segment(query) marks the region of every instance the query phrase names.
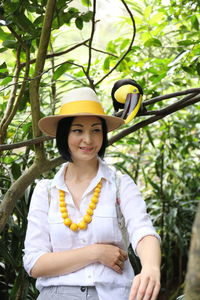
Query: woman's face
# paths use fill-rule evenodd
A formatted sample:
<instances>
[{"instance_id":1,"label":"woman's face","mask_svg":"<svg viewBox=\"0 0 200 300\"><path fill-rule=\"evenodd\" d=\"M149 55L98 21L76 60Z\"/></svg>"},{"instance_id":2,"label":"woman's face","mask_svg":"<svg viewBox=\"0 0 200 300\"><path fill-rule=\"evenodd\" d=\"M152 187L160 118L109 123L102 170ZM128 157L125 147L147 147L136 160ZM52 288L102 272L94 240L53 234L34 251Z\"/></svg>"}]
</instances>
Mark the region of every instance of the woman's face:
<instances>
[{"instance_id":1,"label":"woman's face","mask_svg":"<svg viewBox=\"0 0 200 300\"><path fill-rule=\"evenodd\" d=\"M98 153L101 148L103 140L102 121L97 117L89 116L82 116L78 117L75 117L72 122L68 137L68 144L71 155L73 161L81 160L84 161L88 161L92 159L96 158Z\"/></svg>"}]
</instances>

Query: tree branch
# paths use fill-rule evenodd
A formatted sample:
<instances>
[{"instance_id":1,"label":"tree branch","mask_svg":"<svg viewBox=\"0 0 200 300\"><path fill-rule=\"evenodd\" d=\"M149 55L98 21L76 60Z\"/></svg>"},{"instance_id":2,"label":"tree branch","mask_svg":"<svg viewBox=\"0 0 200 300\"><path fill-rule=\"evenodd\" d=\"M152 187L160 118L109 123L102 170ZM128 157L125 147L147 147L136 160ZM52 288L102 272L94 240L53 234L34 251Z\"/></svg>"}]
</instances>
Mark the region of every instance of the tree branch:
<instances>
[{"instance_id":1,"label":"tree branch","mask_svg":"<svg viewBox=\"0 0 200 300\"><path fill-rule=\"evenodd\" d=\"M60 56L70 52L81 46L86 44L90 39L87 39L79 43L64 51L58 52L56 54L56 52L52 54L48 54L46 55L46 59L47 59ZM31 60L30 59L30 64L32 64L36 62L36 58ZM24 67L26 63L23 63L19 66L23 68Z\"/></svg>"},{"instance_id":2,"label":"tree branch","mask_svg":"<svg viewBox=\"0 0 200 300\"><path fill-rule=\"evenodd\" d=\"M0 204L0 232L3 230L6 223L13 210L17 200L20 199L23 195L27 187L31 184L32 184L35 179L39 177L42 173L47 172L53 168L59 165L64 161L60 157L50 161L48 160L44 160L40 162L36 162L15 181L6 193L3 200Z\"/></svg>"},{"instance_id":3,"label":"tree branch","mask_svg":"<svg viewBox=\"0 0 200 300\"><path fill-rule=\"evenodd\" d=\"M168 94L160 96L155 97L149 100L144 101L143 104L145 106L156 103L157 102L161 100L163 100L179 96L188 94L193 93L200 93L200 88L192 88L194 89L189 89L182 91Z\"/></svg>"},{"instance_id":4,"label":"tree branch","mask_svg":"<svg viewBox=\"0 0 200 300\"><path fill-rule=\"evenodd\" d=\"M92 54L92 44L94 36L95 30L95 24L96 8L96 0L93 0L93 12L92 23L92 27L91 34L89 42L89 51L88 56L89 54L88 60L88 64L86 72L88 79L91 80L89 77L90 68L91 64Z\"/></svg>"},{"instance_id":5,"label":"tree branch","mask_svg":"<svg viewBox=\"0 0 200 300\"><path fill-rule=\"evenodd\" d=\"M15 115L19 106L20 102L22 99L26 85L26 81L25 78L28 77L29 73L30 66L29 62L30 56L30 51L28 47L24 50L26 50L26 67L24 79L21 85L21 87L15 103L14 102L15 99L18 86L17 81L16 83L12 93L11 94L10 103L8 102L11 108L9 111L9 115L5 113L5 118L1 121L3 122L2 129L3 138L5 135L8 127ZM20 67L18 69L19 63L18 61L17 68L17 72L19 75ZM3 143L3 140L0 140L1 143ZM16 76L16 80L18 79Z\"/></svg>"},{"instance_id":6,"label":"tree branch","mask_svg":"<svg viewBox=\"0 0 200 300\"><path fill-rule=\"evenodd\" d=\"M97 86L107 77L114 71L127 55L130 51L131 49L135 38L136 32L135 20L134 19L132 13L127 4L124 0L121 0L121 1L125 7L129 14L132 22L133 29L133 33L131 41L127 50L126 51L121 57L112 69L104 76L103 76L98 82L94 83L95 88Z\"/></svg>"},{"instance_id":7,"label":"tree branch","mask_svg":"<svg viewBox=\"0 0 200 300\"><path fill-rule=\"evenodd\" d=\"M20 148L34 145L39 143L43 143L42 142L54 139L54 137L46 136L42 136L40 137L36 137L38 138L28 140L23 142L14 143L12 144L0 144L0 151L10 150Z\"/></svg>"},{"instance_id":8,"label":"tree branch","mask_svg":"<svg viewBox=\"0 0 200 300\"><path fill-rule=\"evenodd\" d=\"M40 113L39 90L39 86L41 78L41 76L44 66L47 53L47 50L50 38L51 28L56 1L54 0L48 0L45 13L43 26L42 29L40 40L37 57L36 59L35 72L33 78L34 78L30 83L30 99L32 115L32 121L33 137L37 137L41 135L41 133L38 127L38 122L40 118ZM43 144L38 144L35 149L36 153L36 159L40 159L43 160L45 155L44 149L43 148Z\"/></svg>"}]
</instances>

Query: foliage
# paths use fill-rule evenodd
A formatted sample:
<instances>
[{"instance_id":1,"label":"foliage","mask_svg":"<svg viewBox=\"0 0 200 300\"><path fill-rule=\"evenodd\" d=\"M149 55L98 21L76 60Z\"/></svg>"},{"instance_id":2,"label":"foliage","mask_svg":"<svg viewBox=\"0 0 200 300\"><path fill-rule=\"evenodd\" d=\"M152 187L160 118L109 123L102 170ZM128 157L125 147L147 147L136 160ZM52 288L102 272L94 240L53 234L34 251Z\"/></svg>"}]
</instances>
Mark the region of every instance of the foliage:
<instances>
[{"instance_id":1,"label":"foliage","mask_svg":"<svg viewBox=\"0 0 200 300\"><path fill-rule=\"evenodd\" d=\"M144 100L160 95L194 87L198 87L200 74L199 11L198 1L158 1L148 0L142 1L126 0L135 19L137 32L134 43L130 51L126 52L133 36L133 29L130 15L124 13L117 21L108 23L106 28L102 19L95 24L95 34L99 37L93 40L93 48L89 47L92 39L91 27L94 14L90 1L57 0L52 25L52 29L48 52L40 84L40 96L41 116L54 113L58 107L64 90L79 86L88 85L98 90L108 113L113 111L109 96L112 83L120 78L132 78L142 85L145 92ZM107 152L107 159L132 177L140 185L154 222L162 238L163 261L162 266L163 289L162 294L172 300L180 295L185 275L191 228L199 195L198 179L200 171L198 163L199 105L195 104L141 130L127 136L110 147ZM0 142L10 144L33 139L29 85L33 76L47 0L14 0L2 0L0 7L0 83L0 109L1 126ZM18 199L15 209L1 236L0 243L0 287L2 299L35 299L37 292L34 287L34 281L27 276L22 267L22 253L24 236L26 228L26 217L33 186L31 186L22 198ZM8 150L1 154L0 196L1 200L8 189L33 163L35 154L34 146L30 143L26 146L12 151ZM45 142L47 157L52 158L59 155L54 150L55 140ZM150 106L151 110L163 108L162 102ZM164 106L179 99L173 98L164 102ZM51 177L55 170L51 170L45 177ZM172 295L167 295L168 290L173 291ZM109 71L114 68L113 72L108 76ZM142 121L146 117L139 117Z\"/></svg>"}]
</instances>

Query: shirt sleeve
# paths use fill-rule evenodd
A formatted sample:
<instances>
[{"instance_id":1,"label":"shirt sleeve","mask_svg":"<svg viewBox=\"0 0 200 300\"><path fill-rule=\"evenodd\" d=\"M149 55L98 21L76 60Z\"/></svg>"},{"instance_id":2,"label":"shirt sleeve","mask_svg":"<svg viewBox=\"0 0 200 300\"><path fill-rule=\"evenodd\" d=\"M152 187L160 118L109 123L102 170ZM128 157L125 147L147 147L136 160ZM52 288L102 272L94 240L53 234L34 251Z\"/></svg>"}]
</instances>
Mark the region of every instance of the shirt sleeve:
<instances>
[{"instance_id":1,"label":"shirt sleeve","mask_svg":"<svg viewBox=\"0 0 200 300\"><path fill-rule=\"evenodd\" d=\"M28 223L25 240L24 246L25 246L23 259L24 267L28 274L30 275L31 270L36 262L40 256L48 252L52 251L50 240L48 225L48 221L47 221L49 205L48 194L48 190L49 180L46 179L39 181L35 188L32 196L28 216Z\"/></svg>"},{"instance_id":2,"label":"shirt sleeve","mask_svg":"<svg viewBox=\"0 0 200 300\"><path fill-rule=\"evenodd\" d=\"M136 248L140 240L145 236L150 235L154 236L160 240L159 236L156 232L149 215L146 209L146 205L138 188L134 182L131 177L126 174L121 176L120 193L120 203L121 211L124 217L125 221L125 225L127 229L130 243L131 243L133 249L136 254Z\"/></svg>"}]
</instances>

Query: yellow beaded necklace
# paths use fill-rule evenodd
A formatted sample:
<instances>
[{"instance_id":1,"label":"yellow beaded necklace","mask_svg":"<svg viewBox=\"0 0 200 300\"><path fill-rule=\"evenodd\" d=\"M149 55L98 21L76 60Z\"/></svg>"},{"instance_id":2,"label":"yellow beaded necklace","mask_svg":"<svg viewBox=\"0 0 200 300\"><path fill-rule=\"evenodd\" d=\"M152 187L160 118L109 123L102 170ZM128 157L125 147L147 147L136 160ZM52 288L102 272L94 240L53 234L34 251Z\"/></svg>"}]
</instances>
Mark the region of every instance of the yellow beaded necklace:
<instances>
[{"instance_id":1,"label":"yellow beaded necklace","mask_svg":"<svg viewBox=\"0 0 200 300\"><path fill-rule=\"evenodd\" d=\"M102 180L100 180L100 181L95 188L91 201L85 215L84 216L82 220L77 224L72 222L72 221L69 217L65 201L65 193L63 190L59 190L59 195L60 211L64 220L64 224L69 227L72 231L85 230L90 222L92 221L93 210L96 208L96 204L98 203L100 191L101 191L102 184Z\"/></svg>"}]
</instances>

